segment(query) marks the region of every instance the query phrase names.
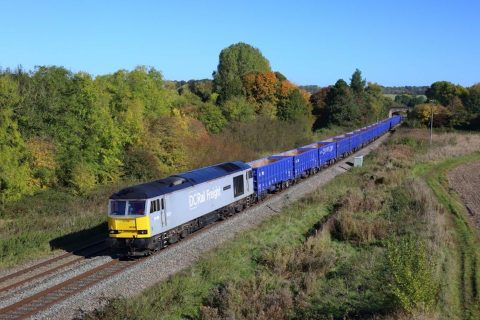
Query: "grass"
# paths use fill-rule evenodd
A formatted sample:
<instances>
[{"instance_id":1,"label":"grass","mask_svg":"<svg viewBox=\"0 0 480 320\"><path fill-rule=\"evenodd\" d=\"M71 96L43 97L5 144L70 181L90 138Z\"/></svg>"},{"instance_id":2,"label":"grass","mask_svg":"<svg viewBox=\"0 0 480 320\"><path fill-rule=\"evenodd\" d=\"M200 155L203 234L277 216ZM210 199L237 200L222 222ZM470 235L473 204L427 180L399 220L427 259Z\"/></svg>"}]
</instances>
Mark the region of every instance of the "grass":
<instances>
[{"instance_id":1,"label":"grass","mask_svg":"<svg viewBox=\"0 0 480 320\"><path fill-rule=\"evenodd\" d=\"M422 165L417 168L416 173L422 175L440 202L453 216L454 223L456 234L457 248L460 251L454 255L457 260L461 270L456 276L457 280L456 296L460 297L460 302L463 314L465 319L476 319L480 318L480 261L479 238L474 226L471 225L467 218L468 214L464 206L459 199L457 195L449 191L448 184L446 178L446 173L452 169L463 164L480 160L480 153L476 152L468 155L452 158L433 165Z\"/></svg>"},{"instance_id":2,"label":"grass","mask_svg":"<svg viewBox=\"0 0 480 320\"><path fill-rule=\"evenodd\" d=\"M2 227L0 231L0 268L6 268L23 262L50 254L57 249L72 250L104 238L107 233L105 209L106 211L106 200L116 190L120 187L119 185L102 187L83 197L75 197L68 193L61 191L47 190L17 202L6 205L0 210L0 219Z\"/></svg>"}]
</instances>

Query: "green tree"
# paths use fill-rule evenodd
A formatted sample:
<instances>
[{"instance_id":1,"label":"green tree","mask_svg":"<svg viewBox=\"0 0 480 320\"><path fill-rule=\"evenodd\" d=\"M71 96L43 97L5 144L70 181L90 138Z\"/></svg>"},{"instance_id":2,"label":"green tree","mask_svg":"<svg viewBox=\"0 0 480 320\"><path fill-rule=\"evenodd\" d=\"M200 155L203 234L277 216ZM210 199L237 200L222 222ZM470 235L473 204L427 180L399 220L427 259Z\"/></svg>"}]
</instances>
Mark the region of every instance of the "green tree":
<instances>
[{"instance_id":1,"label":"green tree","mask_svg":"<svg viewBox=\"0 0 480 320\"><path fill-rule=\"evenodd\" d=\"M315 118L315 122L313 128L318 129L326 125L328 120L327 103L327 96L331 89L331 86L322 88L310 96L310 102L312 106L312 113Z\"/></svg>"},{"instance_id":2,"label":"green tree","mask_svg":"<svg viewBox=\"0 0 480 320\"><path fill-rule=\"evenodd\" d=\"M468 91L464 88L462 86L456 85L450 82L446 81L437 81L432 84L426 91L426 95L429 100L435 100L439 103L443 105L448 107L453 101L455 97L457 97L463 100L468 95Z\"/></svg>"},{"instance_id":3,"label":"green tree","mask_svg":"<svg viewBox=\"0 0 480 320\"><path fill-rule=\"evenodd\" d=\"M277 80L281 82L282 81L288 80L287 79L283 74L278 71L276 71L274 72L277 79Z\"/></svg>"},{"instance_id":4,"label":"green tree","mask_svg":"<svg viewBox=\"0 0 480 320\"><path fill-rule=\"evenodd\" d=\"M468 96L466 100L465 106L470 113L480 113L480 83L474 85L468 89Z\"/></svg>"},{"instance_id":5,"label":"green tree","mask_svg":"<svg viewBox=\"0 0 480 320\"><path fill-rule=\"evenodd\" d=\"M22 98L19 102L19 107L16 112L18 119L19 127L24 137L29 138L35 136L55 136L58 128L57 126L61 112L68 103L68 97L71 91L73 74L69 71L62 67L45 67L41 66L36 68L30 79L26 73L19 72L16 76L19 83L19 89Z\"/></svg>"},{"instance_id":6,"label":"green tree","mask_svg":"<svg viewBox=\"0 0 480 320\"><path fill-rule=\"evenodd\" d=\"M114 124L110 114L108 106L103 99L90 75L83 73L73 75L71 92L68 96L68 103L64 105L58 118L57 131L55 136L59 146L59 162L62 169L61 181L66 185L74 188L81 193L88 190L96 184L117 180L121 163L122 145L118 129Z\"/></svg>"},{"instance_id":7,"label":"green tree","mask_svg":"<svg viewBox=\"0 0 480 320\"><path fill-rule=\"evenodd\" d=\"M335 84L328 93L326 98L327 112L328 118L330 123L334 123L340 125L348 125L354 122L359 120L360 113L357 105L355 104L351 90L347 83L344 80L340 79Z\"/></svg>"},{"instance_id":8,"label":"green tree","mask_svg":"<svg viewBox=\"0 0 480 320\"><path fill-rule=\"evenodd\" d=\"M428 256L425 244L409 235L401 239L396 239L387 243L387 250L386 254L387 260L387 267L391 277L389 285L392 294L403 309L409 312L413 311L417 308L428 309L432 307L435 300L435 296L438 290L438 284L435 279L434 274L435 267L432 263Z\"/></svg>"},{"instance_id":9,"label":"green tree","mask_svg":"<svg viewBox=\"0 0 480 320\"><path fill-rule=\"evenodd\" d=\"M232 97L242 95L244 94L243 89L242 77L249 72L267 72L271 70L269 61L264 57L258 49L244 43L237 43L222 50L219 57L219 62L216 73L214 71L214 85L215 91L219 93L220 103L223 103Z\"/></svg>"},{"instance_id":10,"label":"green tree","mask_svg":"<svg viewBox=\"0 0 480 320\"><path fill-rule=\"evenodd\" d=\"M280 120L287 121L295 121L304 118L308 117L311 113L311 105L306 101L304 97L298 88L293 89L287 99L281 100L277 108L277 116Z\"/></svg>"},{"instance_id":11,"label":"green tree","mask_svg":"<svg viewBox=\"0 0 480 320\"><path fill-rule=\"evenodd\" d=\"M374 83L369 83L365 90L365 104L363 107L363 122L365 123L366 121L370 122L377 121L386 115L386 108L388 103L387 99L391 101L382 94L382 89L378 84Z\"/></svg>"},{"instance_id":12,"label":"green tree","mask_svg":"<svg viewBox=\"0 0 480 320\"><path fill-rule=\"evenodd\" d=\"M135 94L128 80L129 76L128 72L124 70L119 70L113 74L95 78L95 82L100 91L106 95L109 112L116 126L120 132L122 144L128 145L137 143L142 136L144 131L144 123L143 119L146 113L147 113L145 103L142 99L142 94L137 93ZM151 114L156 114L153 110ZM161 115L166 112L160 112Z\"/></svg>"},{"instance_id":13,"label":"green tree","mask_svg":"<svg viewBox=\"0 0 480 320\"><path fill-rule=\"evenodd\" d=\"M31 173L29 168L28 157L23 139L13 118L13 108L15 108L20 100L16 83L7 76L2 76L0 79L0 202L3 203L9 201L18 199L23 195L33 191L29 188L29 184L31 177Z\"/></svg>"},{"instance_id":14,"label":"green tree","mask_svg":"<svg viewBox=\"0 0 480 320\"><path fill-rule=\"evenodd\" d=\"M255 116L255 107L247 101L245 97L241 96L235 96L226 101L222 106L222 110L224 115L227 120L232 121L247 121L252 120Z\"/></svg>"},{"instance_id":15,"label":"green tree","mask_svg":"<svg viewBox=\"0 0 480 320\"><path fill-rule=\"evenodd\" d=\"M174 98L169 91L165 90L162 75L159 71L153 68L148 68L144 66L138 66L133 70L125 74L126 78L125 81L132 95L131 98L140 102L144 105L145 115L159 117L157 116L168 115L170 112L170 106Z\"/></svg>"},{"instance_id":16,"label":"green tree","mask_svg":"<svg viewBox=\"0 0 480 320\"><path fill-rule=\"evenodd\" d=\"M207 130L212 133L219 133L227 125L227 121L219 107L211 103L208 102L201 105L198 109L198 113L197 117L204 125Z\"/></svg>"},{"instance_id":17,"label":"green tree","mask_svg":"<svg viewBox=\"0 0 480 320\"><path fill-rule=\"evenodd\" d=\"M406 94L399 94L401 95L396 95L394 101L398 103L403 104L407 106L412 108L416 105L421 104L426 102L426 97L421 95L416 95L418 96Z\"/></svg>"},{"instance_id":18,"label":"green tree","mask_svg":"<svg viewBox=\"0 0 480 320\"><path fill-rule=\"evenodd\" d=\"M366 80L362 78L361 71L357 68L352 75L350 83L350 87L352 91L355 95L360 95L364 90L366 84Z\"/></svg>"},{"instance_id":19,"label":"green tree","mask_svg":"<svg viewBox=\"0 0 480 320\"><path fill-rule=\"evenodd\" d=\"M325 113L326 103L326 98L328 94L331 89L331 86L326 87L322 88L313 94L311 95L310 99L313 109L312 113L317 116L320 116Z\"/></svg>"},{"instance_id":20,"label":"green tree","mask_svg":"<svg viewBox=\"0 0 480 320\"><path fill-rule=\"evenodd\" d=\"M206 102L210 97L213 91L213 84L212 80L206 79L202 79L204 80L191 80L187 83L189 88L191 92L200 97L203 102Z\"/></svg>"}]
</instances>

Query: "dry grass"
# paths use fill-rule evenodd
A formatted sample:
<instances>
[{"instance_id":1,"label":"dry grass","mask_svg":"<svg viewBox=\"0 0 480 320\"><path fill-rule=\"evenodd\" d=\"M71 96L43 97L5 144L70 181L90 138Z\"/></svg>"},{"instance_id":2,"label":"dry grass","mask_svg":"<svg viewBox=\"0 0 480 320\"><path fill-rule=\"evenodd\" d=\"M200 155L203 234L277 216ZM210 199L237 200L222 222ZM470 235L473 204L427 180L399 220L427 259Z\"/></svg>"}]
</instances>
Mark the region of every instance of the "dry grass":
<instances>
[{"instance_id":1,"label":"dry grass","mask_svg":"<svg viewBox=\"0 0 480 320\"><path fill-rule=\"evenodd\" d=\"M366 218L361 215L363 214L356 214L348 212L343 212L336 217L332 231L332 236L337 239L343 241L348 241L359 244L366 244L383 239L388 235L388 222L382 218L375 217L373 218Z\"/></svg>"},{"instance_id":2,"label":"dry grass","mask_svg":"<svg viewBox=\"0 0 480 320\"><path fill-rule=\"evenodd\" d=\"M389 228L386 220L381 215L384 204L382 191L372 179L368 179L364 181L361 189L353 189L348 191L335 205L335 212L331 222L330 232L334 238L343 241L348 241L358 244L367 244L377 240L383 239L388 233Z\"/></svg>"},{"instance_id":3,"label":"dry grass","mask_svg":"<svg viewBox=\"0 0 480 320\"><path fill-rule=\"evenodd\" d=\"M452 132L434 132L432 141L433 141L432 147L430 147L429 140L430 138L429 131L425 129L412 129L410 130L399 130L397 135L392 143L397 143L399 142L413 147L415 152L415 162L417 163L429 161L439 161L468 154L476 151L480 151L480 134L475 132L464 132L460 131ZM422 150L423 148L424 152L417 152Z\"/></svg>"}]
</instances>

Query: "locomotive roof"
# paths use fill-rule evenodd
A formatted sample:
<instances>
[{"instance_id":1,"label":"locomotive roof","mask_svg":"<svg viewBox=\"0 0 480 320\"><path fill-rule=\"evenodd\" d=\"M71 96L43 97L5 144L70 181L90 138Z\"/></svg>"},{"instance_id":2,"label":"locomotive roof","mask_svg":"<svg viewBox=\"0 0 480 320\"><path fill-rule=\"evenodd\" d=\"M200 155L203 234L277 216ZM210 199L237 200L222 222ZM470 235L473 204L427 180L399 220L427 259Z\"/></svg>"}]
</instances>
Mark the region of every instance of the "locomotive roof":
<instances>
[{"instance_id":1,"label":"locomotive roof","mask_svg":"<svg viewBox=\"0 0 480 320\"><path fill-rule=\"evenodd\" d=\"M235 161L218 164L213 166L197 169L158 180L125 188L114 194L109 199L146 199L155 197L175 191L183 189L205 182L251 168L249 165L240 161Z\"/></svg>"}]
</instances>

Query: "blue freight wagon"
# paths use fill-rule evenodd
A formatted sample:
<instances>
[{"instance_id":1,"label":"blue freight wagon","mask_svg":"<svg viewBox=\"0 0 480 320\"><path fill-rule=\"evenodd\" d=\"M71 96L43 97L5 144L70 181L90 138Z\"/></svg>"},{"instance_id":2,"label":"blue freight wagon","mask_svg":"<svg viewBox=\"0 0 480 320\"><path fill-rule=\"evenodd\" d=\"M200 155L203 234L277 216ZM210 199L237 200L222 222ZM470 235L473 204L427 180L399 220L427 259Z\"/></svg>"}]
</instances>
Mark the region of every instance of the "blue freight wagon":
<instances>
[{"instance_id":1,"label":"blue freight wagon","mask_svg":"<svg viewBox=\"0 0 480 320\"><path fill-rule=\"evenodd\" d=\"M349 153L350 153L352 149L351 146L351 139L349 136L345 135L341 135L333 138L333 141L336 143L337 147L337 158L344 157Z\"/></svg>"},{"instance_id":2,"label":"blue freight wagon","mask_svg":"<svg viewBox=\"0 0 480 320\"><path fill-rule=\"evenodd\" d=\"M358 148L364 147L363 146L365 143L366 145L366 132L364 128L363 128L355 130L356 134L357 132L358 138Z\"/></svg>"},{"instance_id":3,"label":"blue freight wagon","mask_svg":"<svg viewBox=\"0 0 480 320\"><path fill-rule=\"evenodd\" d=\"M388 131L389 129L389 124L384 121L380 121L382 122L379 122L378 127L379 128L377 137L381 136L382 135Z\"/></svg>"},{"instance_id":4,"label":"blue freight wagon","mask_svg":"<svg viewBox=\"0 0 480 320\"><path fill-rule=\"evenodd\" d=\"M272 191L289 183L294 179L293 168L293 161L292 157L269 157L253 161L248 163L252 168L254 186L254 190L258 197L263 197L268 191Z\"/></svg>"},{"instance_id":5,"label":"blue freight wagon","mask_svg":"<svg viewBox=\"0 0 480 320\"><path fill-rule=\"evenodd\" d=\"M346 134L346 136L350 137L350 150L353 151L357 149L361 146L361 138L359 132L350 132Z\"/></svg>"},{"instance_id":6,"label":"blue freight wagon","mask_svg":"<svg viewBox=\"0 0 480 320\"><path fill-rule=\"evenodd\" d=\"M364 130L364 143L369 143L373 141L374 139L374 127L371 125L368 126L363 128Z\"/></svg>"},{"instance_id":7,"label":"blue freight wagon","mask_svg":"<svg viewBox=\"0 0 480 320\"><path fill-rule=\"evenodd\" d=\"M387 119L383 121L382 120L383 129L382 134L383 134L389 131L390 129L390 121L391 120Z\"/></svg>"},{"instance_id":8,"label":"blue freight wagon","mask_svg":"<svg viewBox=\"0 0 480 320\"><path fill-rule=\"evenodd\" d=\"M397 115L394 116L390 119L391 123L391 128L392 128L399 124L401 120L401 116Z\"/></svg>"},{"instance_id":9,"label":"blue freight wagon","mask_svg":"<svg viewBox=\"0 0 480 320\"><path fill-rule=\"evenodd\" d=\"M371 138L372 140L370 141L374 141L378 136L378 125L374 124L372 125L371 126Z\"/></svg>"},{"instance_id":10,"label":"blue freight wagon","mask_svg":"<svg viewBox=\"0 0 480 320\"><path fill-rule=\"evenodd\" d=\"M305 147L300 147L302 148L293 149L279 154L274 156L289 157L293 157L293 163L294 177L296 178L305 177L309 175L314 168L319 168L318 153L316 149Z\"/></svg>"},{"instance_id":11,"label":"blue freight wagon","mask_svg":"<svg viewBox=\"0 0 480 320\"><path fill-rule=\"evenodd\" d=\"M335 142L331 141L319 141L321 142L316 142L303 147L306 148L313 148L317 150L318 162L318 166L321 167L328 165L334 162L337 156L337 145Z\"/></svg>"},{"instance_id":12,"label":"blue freight wagon","mask_svg":"<svg viewBox=\"0 0 480 320\"><path fill-rule=\"evenodd\" d=\"M369 134L368 129L364 127L364 128L361 129L362 135L362 145L364 146L369 143Z\"/></svg>"}]
</instances>

